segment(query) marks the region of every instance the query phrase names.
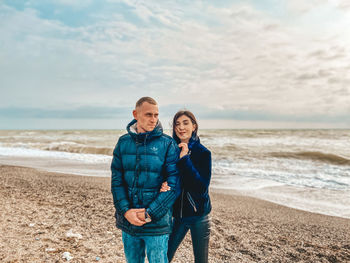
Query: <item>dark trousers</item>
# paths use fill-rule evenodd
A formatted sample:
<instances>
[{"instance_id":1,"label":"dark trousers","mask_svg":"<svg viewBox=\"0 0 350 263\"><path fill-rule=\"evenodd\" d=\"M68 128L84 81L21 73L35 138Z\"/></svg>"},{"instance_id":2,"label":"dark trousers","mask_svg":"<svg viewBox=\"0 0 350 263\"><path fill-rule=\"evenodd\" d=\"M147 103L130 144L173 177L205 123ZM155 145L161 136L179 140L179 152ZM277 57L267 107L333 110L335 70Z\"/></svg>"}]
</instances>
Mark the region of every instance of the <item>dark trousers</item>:
<instances>
[{"instance_id":1,"label":"dark trousers","mask_svg":"<svg viewBox=\"0 0 350 263\"><path fill-rule=\"evenodd\" d=\"M208 263L208 249L210 233L210 220L209 215L195 218L190 218L174 219L174 226L171 234L169 238L168 249L168 257L169 263L173 258L174 254L188 231L190 229L192 241L195 263Z\"/></svg>"}]
</instances>

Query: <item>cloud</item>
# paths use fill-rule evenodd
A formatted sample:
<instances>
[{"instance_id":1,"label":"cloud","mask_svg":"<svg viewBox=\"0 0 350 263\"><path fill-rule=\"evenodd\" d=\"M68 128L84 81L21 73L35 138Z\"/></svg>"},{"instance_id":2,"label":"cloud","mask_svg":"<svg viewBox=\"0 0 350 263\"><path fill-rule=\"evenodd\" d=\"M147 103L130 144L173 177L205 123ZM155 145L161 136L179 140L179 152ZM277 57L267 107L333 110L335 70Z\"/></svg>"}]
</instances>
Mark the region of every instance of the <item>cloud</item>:
<instances>
[{"instance_id":1,"label":"cloud","mask_svg":"<svg viewBox=\"0 0 350 263\"><path fill-rule=\"evenodd\" d=\"M56 109L34 108L25 108L10 107L6 108L0 108L0 117L7 118L26 118L49 119L103 119L124 118L130 115L131 109L126 107L85 107L66 109Z\"/></svg>"},{"instance_id":2,"label":"cloud","mask_svg":"<svg viewBox=\"0 0 350 263\"><path fill-rule=\"evenodd\" d=\"M154 96L162 106L177 103L190 106L197 104L209 109L221 108L233 114L225 115L231 118L238 112L244 117L255 116L263 119L275 112L280 112L281 119L292 114L296 120L302 120L304 116L321 116L328 113L335 116L345 116L349 111L349 56L350 36L344 29L348 24L348 13L338 11L342 4L336 6L327 1L288 1L285 11L293 20L278 15L284 10L282 4L273 9L240 2L219 7L214 3L189 2L180 4L172 1L111 1L99 2L93 13L89 8L95 7L97 2L93 1L83 3L75 2L77 13L75 23L69 22L65 16L45 15L44 10L32 5L20 9L8 4L0 4L1 26L0 72L1 84L4 88L0 101L3 107L35 107L39 105L48 109L115 106L128 107L143 95ZM63 14L69 11L61 8L70 4L66 0L58 1L54 9ZM215 110L212 116L208 113L202 116L224 118ZM74 111L69 110L62 116L75 115Z\"/></svg>"},{"instance_id":3,"label":"cloud","mask_svg":"<svg viewBox=\"0 0 350 263\"><path fill-rule=\"evenodd\" d=\"M76 0L72 1L68 0L54 0L53 2L57 4L58 5L68 6L70 7L83 8L92 4L93 0Z\"/></svg>"},{"instance_id":4,"label":"cloud","mask_svg":"<svg viewBox=\"0 0 350 263\"><path fill-rule=\"evenodd\" d=\"M350 5L349 1L345 0L338 0L337 3L338 1L337 7L345 11L350 11Z\"/></svg>"},{"instance_id":5,"label":"cloud","mask_svg":"<svg viewBox=\"0 0 350 263\"><path fill-rule=\"evenodd\" d=\"M307 1L299 0L288 0L287 3L287 10L291 12L299 13L304 14L311 11L316 8L323 5L328 3L328 1L326 0L311 0Z\"/></svg>"}]
</instances>

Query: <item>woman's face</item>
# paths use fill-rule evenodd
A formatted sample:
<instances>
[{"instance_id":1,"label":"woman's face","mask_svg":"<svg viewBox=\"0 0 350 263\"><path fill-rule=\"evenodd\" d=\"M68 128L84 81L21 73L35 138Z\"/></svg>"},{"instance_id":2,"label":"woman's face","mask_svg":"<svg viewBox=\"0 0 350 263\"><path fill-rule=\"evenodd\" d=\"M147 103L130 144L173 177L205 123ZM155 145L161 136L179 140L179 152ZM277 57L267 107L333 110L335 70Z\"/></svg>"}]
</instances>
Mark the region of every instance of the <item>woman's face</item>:
<instances>
[{"instance_id":1,"label":"woman's face","mask_svg":"<svg viewBox=\"0 0 350 263\"><path fill-rule=\"evenodd\" d=\"M192 133L195 129L196 128L195 124L193 124L190 118L185 115L181 115L176 121L175 126L175 132L177 136L180 140L182 142L188 143L192 135Z\"/></svg>"}]
</instances>

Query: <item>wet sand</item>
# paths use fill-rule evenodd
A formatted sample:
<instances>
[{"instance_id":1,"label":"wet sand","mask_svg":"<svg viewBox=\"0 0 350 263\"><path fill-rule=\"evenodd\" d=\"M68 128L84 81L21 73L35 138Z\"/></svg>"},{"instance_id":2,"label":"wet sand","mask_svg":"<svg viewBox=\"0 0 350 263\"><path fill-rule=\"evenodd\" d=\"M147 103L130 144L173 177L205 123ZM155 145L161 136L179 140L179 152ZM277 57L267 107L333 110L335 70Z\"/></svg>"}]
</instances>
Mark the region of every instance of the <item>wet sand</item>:
<instances>
[{"instance_id":1,"label":"wet sand","mask_svg":"<svg viewBox=\"0 0 350 263\"><path fill-rule=\"evenodd\" d=\"M0 262L65 262L61 255L65 252L69 252L73 258L68 262L125 262L120 230L115 228L114 211L110 189L110 178L87 177L65 174L52 173L29 168L0 165ZM211 191L213 210L211 214L212 222L209 257L209 262L350 262L350 219L334 217L311 213L290 208L257 199L236 194L222 194L219 190ZM193 262L193 255L189 233L178 250L174 262Z\"/></svg>"}]
</instances>

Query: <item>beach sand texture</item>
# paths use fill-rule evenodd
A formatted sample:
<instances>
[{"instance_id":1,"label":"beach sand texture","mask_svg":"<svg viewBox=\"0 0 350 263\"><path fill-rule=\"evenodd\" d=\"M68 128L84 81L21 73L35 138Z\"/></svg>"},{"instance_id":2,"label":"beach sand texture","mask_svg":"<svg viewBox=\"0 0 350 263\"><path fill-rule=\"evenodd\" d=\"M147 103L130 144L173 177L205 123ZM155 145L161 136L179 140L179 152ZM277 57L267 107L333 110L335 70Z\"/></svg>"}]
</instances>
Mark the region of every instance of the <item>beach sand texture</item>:
<instances>
[{"instance_id":1,"label":"beach sand texture","mask_svg":"<svg viewBox=\"0 0 350 263\"><path fill-rule=\"evenodd\" d=\"M115 227L114 212L109 178L86 177L46 172L29 168L1 165L0 173L0 262L65 262L61 254L69 251L73 259L68 262L125 262L120 230ZM321 215L289 208L246 196L222 194L218 190L211 192L213 210L211 214L212 222L209 257L209 262L350 262L350 219ZM189 233L176 254L174 262L193 262L193 256Z\"/></svg>"}]
</instances>

